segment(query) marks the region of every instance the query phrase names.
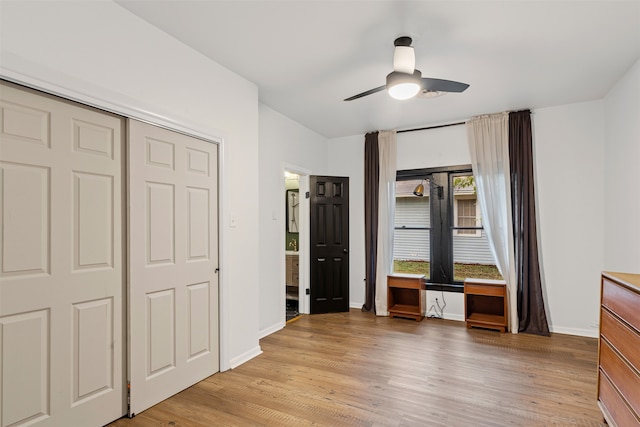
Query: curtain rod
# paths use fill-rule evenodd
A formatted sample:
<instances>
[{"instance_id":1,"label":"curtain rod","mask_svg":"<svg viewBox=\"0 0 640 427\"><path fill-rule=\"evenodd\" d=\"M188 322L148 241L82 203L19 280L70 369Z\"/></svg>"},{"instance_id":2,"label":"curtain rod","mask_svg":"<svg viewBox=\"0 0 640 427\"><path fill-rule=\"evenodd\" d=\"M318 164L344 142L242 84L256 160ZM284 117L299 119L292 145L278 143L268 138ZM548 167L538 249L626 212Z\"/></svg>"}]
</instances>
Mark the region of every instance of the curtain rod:
<instances>
[{"instance_id":1,"label":"curtain rod","mask_svg":"<svg viewBox=\"0 0 640 427\"><path fill-rule=\"evenodd\" d=\"M463 125L467 123L465 122L458 122L454 123L439 125L427 127L416 128L412 129L399 130L395 133L400 133L417 131L433 129L446 127L453 126Z\"/></svg>"}]
</instances>

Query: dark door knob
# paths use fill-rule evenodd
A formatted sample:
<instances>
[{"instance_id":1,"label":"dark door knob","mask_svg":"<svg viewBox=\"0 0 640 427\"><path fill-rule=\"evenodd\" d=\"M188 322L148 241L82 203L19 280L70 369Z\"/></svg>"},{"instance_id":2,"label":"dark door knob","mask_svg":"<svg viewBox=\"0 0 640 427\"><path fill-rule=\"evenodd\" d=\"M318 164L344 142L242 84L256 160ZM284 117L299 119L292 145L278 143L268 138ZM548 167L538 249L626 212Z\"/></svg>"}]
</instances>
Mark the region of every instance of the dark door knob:
<instances>
[{"instance_id":1,"label":"dark door knob","mask_svg":"<svg viewBox=\"0 0 640 427\"><path fill-rule=\"evenodd\" d=\"M348 253L348 249L344 248L343 251L346 255Z\"/></svg>"}]
</instances>

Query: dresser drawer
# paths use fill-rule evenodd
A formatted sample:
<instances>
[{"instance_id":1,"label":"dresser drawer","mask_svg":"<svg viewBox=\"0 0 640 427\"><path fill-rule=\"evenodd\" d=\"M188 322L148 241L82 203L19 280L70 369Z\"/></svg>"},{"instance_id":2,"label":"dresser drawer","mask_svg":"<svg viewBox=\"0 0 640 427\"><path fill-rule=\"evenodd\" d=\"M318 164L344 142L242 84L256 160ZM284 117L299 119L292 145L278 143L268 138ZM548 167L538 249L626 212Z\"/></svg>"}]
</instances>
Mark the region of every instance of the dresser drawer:
<instances>
[{"instance_id":1,"label":"dresser drawer","mask_svg":"<svg viewBox=\"0 0 640 427\"><path fill-rule=\"evenodd\" d=\"M610 424L613 420L618 427L636 427L640 426L640 423L636 417L628 407L616 391L614 387L609 380L604 374L600 373L599 390L598 395L601 407L604 407L603 410L605 417Z\"/></svg>"},{"instance_id":2,"label":"dresser drawer","mask_svg":"<svg viewBox=\"0 0 640 427\"><path fill-rule=\"evenodd\" d=\"M602 277L602 304L630 324L637 330L640 331L640 294L632 291L627 288L612 281L605 277Z\"/></svg>"},{"instance_id":3,"label":"dresser drawer","mask_svg":"<svg viewBox=\"0 0 640 427\"><path fill-rule=\"evenodd\" d=\"M474 284L464 283L464 292L467 294L474 295L497 296L501 297L506 295L506 285L490 285Z\"/></svg>"},{"instance_id":4,"label":"dresser drawer","mask_svg":"<svg viewBox=\"0 0 640 427\"><path fill-rule=\"evenodd\" d=\"M387 276L387 281L388 287L393 288L415 289L426 290L426 285L424 275L418 275L404 274L396 273L396 274Z\"/></svg>"},{"instance_id":5,"label":"dresser drawer","mask_svg":"<svg viewBox=\"0 0 640 427\"><path fill-rule=\"evenodd\" d=\"M629 365L619 357L606 341L601 340L600 345L600 369L605 372L607 376L616 387L632 409L638 414L640 414L640 393L637 392L640 390L640 378L637 373L633 371Z\"/></svg>"},{"instance_id":6,"label":"dresser drawer","mask_svg":"<svg viewBox=\"0 0 640 427\"><path fill-rule=\"evenodd\" d=\"M601 334L619 353L623 355L638 372L640 372L640 334L630 328L612 315L606 310L602 310L601 319Z\"/></svg>"}]
</instances>

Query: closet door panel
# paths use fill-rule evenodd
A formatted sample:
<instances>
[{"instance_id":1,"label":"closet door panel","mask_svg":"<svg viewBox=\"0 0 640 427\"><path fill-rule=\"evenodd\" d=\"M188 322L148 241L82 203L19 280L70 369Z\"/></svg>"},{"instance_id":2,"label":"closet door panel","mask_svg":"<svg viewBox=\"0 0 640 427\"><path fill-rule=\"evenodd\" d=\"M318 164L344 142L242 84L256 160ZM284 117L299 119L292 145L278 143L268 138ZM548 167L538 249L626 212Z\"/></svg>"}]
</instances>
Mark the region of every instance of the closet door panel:
<instances>
[{"instance_id":1,"label":"closet door panel","mask_svg":"<svg viewBox=\"0 0 640 427\"><path fill-rule=\"evenodd\" d=\"M39 426L82 425L104 425L126 413L123 328L123 162L124 120L119 117L4 82L0 85L0 352L2 363L0 371L0 426L35 424Z\"/></svg>"},{"instance_id":2,"label":"closet door panel","mask_svg":"<svg viewBox=\"0 0 640 427\"><path fill-rule=\"evenodd\" d=\"M217 167L217 146L211 143L132 120L129 124L129 213L130 225L129 252L130 284L129 288L130 318L130 415L136 414L211 375L219 370L218 325L218 268Z\"/></svg>"}]
</instances>

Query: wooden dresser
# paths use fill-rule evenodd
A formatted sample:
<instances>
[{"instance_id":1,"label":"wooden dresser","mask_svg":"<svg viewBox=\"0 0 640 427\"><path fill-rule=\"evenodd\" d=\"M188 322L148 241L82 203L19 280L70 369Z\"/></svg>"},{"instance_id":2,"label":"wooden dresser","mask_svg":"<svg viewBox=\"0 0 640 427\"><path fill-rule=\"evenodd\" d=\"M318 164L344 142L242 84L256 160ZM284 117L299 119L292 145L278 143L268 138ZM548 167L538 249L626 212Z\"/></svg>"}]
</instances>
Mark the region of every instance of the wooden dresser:
<instances>
[{"instance_id":1,"label":"wooden dresser","mask_svg":"<svg viewBox=\"0 0 640 427\"><path fill-rule=\"evenodd\" d=\"M598 403L608 424L621 427L640 426L640 274L631 274L603 272L601 280L601 298L598 370Z\"/></svg>"}]
</instances>

